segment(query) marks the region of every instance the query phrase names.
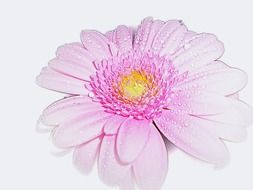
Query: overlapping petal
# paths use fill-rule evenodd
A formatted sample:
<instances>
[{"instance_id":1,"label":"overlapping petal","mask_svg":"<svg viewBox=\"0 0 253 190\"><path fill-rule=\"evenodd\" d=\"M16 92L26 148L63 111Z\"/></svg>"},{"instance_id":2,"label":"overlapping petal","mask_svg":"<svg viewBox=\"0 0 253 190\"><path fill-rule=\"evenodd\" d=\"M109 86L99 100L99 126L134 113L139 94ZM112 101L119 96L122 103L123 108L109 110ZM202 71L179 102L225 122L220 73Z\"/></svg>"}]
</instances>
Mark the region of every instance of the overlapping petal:
<instances>
[{"instance_id":1,"label":"overlapping petal","mask_svg":"<svg viewBox=\"0 0 253 190\"><path fill-rule=\"evenodd\" d=\"M132 172L133 174L132 170L133 169L129 170L128 170L127 174L124 176L124 180L122 182L119 186L119 190L134 190L135 188L134 178Z\"/></svg>"},{"instance_id":2,"label":"overlapping petal","mask_svg":"<svg viewBox=\"0 0 253 190\"><path fill-rule=\"evenodd\" d=\"M94 72L94 67L92 63L94 61L95 57L92 56L85 48L82 43L76 42L72 43L65 44L59 47L56 52L56 57L60 60L67 62L73 65L79 67L77 66L82 67L82 69L90 70Z\"/></svg>"},{"instance_id":3,"label":"overlapping petal","mask_svg":"<svg viewBox=\"0 0 253 190\"><path fill-rule=\"evenodd\" d=\"M168 104L166 108L166 109L171 110L179 111L182 112L195 115L210 115L222 113L229 109L231 105L231 103L230 99L221 95L206 92L198 88L193 86L193 89L189 89L187 88L183 90L174 91L170 96L168 100Z\"/></svg>"},{"instance_id":4,"label":"overlapping petal","mask_svg":"<svg viewBox=\"0 0 253 190\"><path fill-rule=\"evenodd\" d=\"M109 58L112 56L117 54L117 49L115 46L115 44L110 42L106 37L106 36L99 32L94 30L85 30L81 32L81 40L84 46L88 51L90 55L92 55L95 59L100 61L103 59Z\"/></svg>"},{"instance_id":5,"label":"overlapping petal","mask_svg":"<svg viewBox=\"0 0 253 190\"><path fill-rule=\"evenodd\" d=\"M118 130L122 124L126 121L127 121L127 118L121 116L115 115L114 115L108 119L104 126L104 133L108 135L115 134L119 133L118 132Z\"/></svg>"},{"instance_id":6,"label":"overlapping petal","mask_svg":"<svg viewBox=\"0 0 253 190\"><path fill-rule=\"evenodd\" d=\"M223 62L219 61L214 61L195 70L194 72L189 72L189 75L186 80L183 81L179 83L175 86L175 89L189 89L194 87L198 87L202 89L203 90L219 94L224 95L224 96L233 94L239 91L243 88L244 88L247 82L247 75L242 71L238 69L230 67L224 64Z\"/></svg>"},{"instance_id":7,"label":"overlapping petal","mask_svg":"<svg viewBox=\"0 0 253 190\"><path fill-rule=\"evenodd\" d=\"M52 137L55 144L59 147L70 147L79 145L95 138L102 134L104 124L105 124L107 120L110 116L110 114L108 114L103 111L93 110L94 111L83 113L79 113L75 116L59 124L59 126L54 129Z\"/></svg>"},{"instance_id":8,"label":"overlapping petal","mask_svg":"<svg viewBox=\"0 0 253 190\"><path fill-rule=\"evenodd\" d=\"M214 35L205 33L201 33L201 34L194 35L190 41L189 39L187 43L186 43L171 57L172 61L175 66L180 72L191 71L218 59L222 56L224 52L224 48L223 45Z\"/></svg>"},{"instance_id":9,"label":"overlapping petal","mask_svg":"<svg viewBox=\"0 0 253 190\"><path fill-rule=\"evenodd\" d=\"M209 124L203 120L202 120L194 116L192 116L178 112L166 111L162 113L161 117L156 119L155 122L160 130L170 141L183 150L189 154L202 160L218 165L222 165L227 162L229 157L227 149L221 140L213 133L208 130L204 126Z\"/></svg>"},{"instance_id":10,"label":"overlapping petal","mask_svg":"<svg viewBox=\"0 0 253 190\"><path fill-rule=\"evenodd\" d=\"M119 51L119 53L121 53L123 54L128 52L132 50L133 48L133 30L131 28L121 25L122 26L118 26L115 30L107 32L106 35L106 37L116 45Z\"/></svg>"},{"instance_id":11,"label":"overlapping petal","mask_svg":"<svg viewBox=\"0 0 253 190\"><path fill-rule=\"evenodd\" d=\"M146 52L151 50L152 48L153 43L154 39L157 34L157 33L161 28L164 24L166 22L159 20L153 20L152 25L151 25L148 37L145 42L143 42L145 41L141 42L145 44L144 50L142 50Z\"/></svg>"},{"instance_id":12,"label":"overlapping petal","mask_svg":"<svg viewBox=\"0 0 253 190\"><path fill-rule=\"evenodd\" d=\"M140 155L134 163L133 166L134 173L136 180L138 186L140 190L149 190L160 189L164 181L165 177L167 173L168 166L167 151L163 140L160 133L159 133L157 129L153 126L150 131L150 136L146 146Z\"/></svg>"},{"instance_id":13,"label":"overlapping petal","mask_svg":"<svg viewBox=\"0 0 253 190\"><path fill-rule=\"evenodd\" d=\"M157 53L163 56L164 55L166 55L170 57L178 48L183 39L186 32L187 32L187 28L186 27L181 21L175 20L170 20L172 21L167 21L160 29L157 33L153 41L152 46L152 50Z\"/></svg>"},{"instance_id":14,"label":"overlapping petal","mask_svg":"<svg viewBox=\"0 0 253 190\"><path fill-rule=\"evenodd\" d=\"M57 125L61 124L65 122L69 119L81 114L85 114L94 111L102 111L102 106L97 103L92 101L90 97L86 96L74 96L66 98L65 98L55 102L47 107L43 112L42 115L41 119L44 124L49 125Z\"/></svg>"},{"instance_id":15,"label":"overlapping petal","mask_svg":"<svg viewBox=\"0 0 253 190\"><path fill-rule=\"evenodd\" d=\"M93 71L90 69L82 65L74 64L69 61L61 60L60 60L56 58L49 62L49 67L54 70L58 72L68 76L74 78L85 81L89 82L88 81L91 79L89 78Z\"/></svg>"},{"instance_id":16,"label":"overlapping petal","mask_svg":"<svg viewBox=\"0 0 253 190\"><path fill-rule=\"evenodd\" d=\"M149 38L149 33L152 25L153 19L150 17L148 17L144 19L138 27L136 33L134 40L134 49L138 51L143 51L145 48L147 42Z\"/></svg>"},{"instance_id":17,"label":"overlapping petal","mask_svg":"<svg viewBox=\"0 0 253 190\"><path fill-rule=\"evenodd\" d=\"M110 135L104 137L102 141L101 148L99 155L98 164L98 172L100 177L103 182L107 184L112 186L119 185L124 182L124 177L125 175L129 175L128 173L130 169L130 165L124 165L120 163L116 153L116 136L114 135Z\"/></svg>"},{"instance_id":18,"label":"overlapping petal","mask_svg":"<svg viewBox=\"0 0 253 190\"><path fill-rule=\"evenodd\" d=\"M140 120L130 119L122 124L119 130L117 138L117 152L121 161L125 163L128 163L133 161L137 158L140 153L144 148L149 138L150 128L150 121L146 120Z\"/></svg>"},{"instance_id":19,"label":"overlapping petal","mask_svg":"<svg viewBox=\"0 0 253 190\"><path fill-rule=\"evenodd\" d=\"M230 125L237 126L242 126L247 127L253 124L253 108L240 100L237 100L230 98L231 105L229 109L225 112L221 114L205 116L202 117L205 118L209 120Z\"/></svg>"},{"instance_id":20,"label":"overlapping petal","mask_svg":"<svg viewBox=\"0 0 253 190\"><path fill-rule=\"evenodd\" d=\"M97 138L89 142L83 144L76 147L73 154L73 162L80 171L85 174L89 174L91 171L96 159L98 152L100 148L101 138Z\"/></svg>"},{"instance_id":21,"label":"overlapping petal","mask_svg":"<svg viewBox=\"0 0 253 190\"><path fill-rule=\"evenodd\" d=\"M43 69L42 70L40 74L37 78L36 81L39 86L52 90L56 91L73 95L86 95L88 94L88 90L85 87L86 82L82 80L75 78L60 72L54 70L50 68L47 67Z\"/></svg>"},{"instance_id":22,"label":"overlapping petal","mask_svg":"<svg viewBox=\"0 0 253 190\"><path fill-rule=\"evenodd\" d=\"M187 31L187 29L185 25L180 21L176 20L172 20L165 22L164 22L160 20L153 20L153 19L149 17L145 19L144 19L137 29L137 32L134 41L134 46L136 50L140 50L145 52L150 51L157 53L163 56L164 55L169 56L173 54L179 47L179 46L182 42Z\"/></svg>"}]
</instances>

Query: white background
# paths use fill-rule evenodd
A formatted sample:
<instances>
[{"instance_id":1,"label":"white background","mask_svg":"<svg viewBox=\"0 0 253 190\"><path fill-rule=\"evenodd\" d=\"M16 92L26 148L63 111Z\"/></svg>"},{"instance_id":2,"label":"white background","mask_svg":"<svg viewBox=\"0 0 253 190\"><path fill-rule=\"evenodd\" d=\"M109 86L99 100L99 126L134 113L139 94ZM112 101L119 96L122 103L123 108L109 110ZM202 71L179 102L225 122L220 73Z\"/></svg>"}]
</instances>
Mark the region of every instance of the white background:
<instances>
[{"instance_id":1,"label":"white background","mask_svg":"<svg viewBox=\"0 0 253 190\"><path fill-rule=\"evenodd\" d=\"M251 0L212 0L208 1L198 0L155 0L151 1L145 0L121 0L63 1L46 0L42 1L26 0L20 1L0 0L0 87L1 91L0 106L1 113L0 122L0 190L14 190L18 189L35 190L59 189L64 190L106 190L113 189L102 184L97 176L96 170L89 176L84 176L75 169L71 162L71 153L61 157L56 157L51 154L54 150L47 134L38 134L35 130L35 124L41 112L47 105L63 96L63 95L40 88L35 85L35 77L46 64L49 59L53 58L57 46L68 42L79 41L79 34L82 29L96 29L104 32L113 28L118 24L137 25L145 16L152 16L158 19L182 19L190 29L199 32L205 31L216 34L225 45L226 51L222 59L231 66L240 67L248 73L249 79L248 85L241 94L241 98L253 106L253 24L252 20L253 14ZM224 169L216 170L211 166L193 159L178 150L174 151L170 156L169 171L163 190L183 190L187 189L202 190L253 190L253 184L253 129L249 128L248 137L244 142L236 144L232 143L227 143L231 153L230 163Z\"/></svg>"}]
</instances>

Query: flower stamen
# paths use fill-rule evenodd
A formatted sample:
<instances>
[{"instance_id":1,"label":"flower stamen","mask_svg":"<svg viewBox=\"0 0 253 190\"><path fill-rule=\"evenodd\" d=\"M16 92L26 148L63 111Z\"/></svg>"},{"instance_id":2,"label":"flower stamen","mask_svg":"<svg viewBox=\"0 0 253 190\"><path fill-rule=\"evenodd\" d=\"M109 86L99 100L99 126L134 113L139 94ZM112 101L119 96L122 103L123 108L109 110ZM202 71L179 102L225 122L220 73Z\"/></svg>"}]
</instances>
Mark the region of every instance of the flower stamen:
<instances>
[{"instance_id":1,"label":"flower stamen","mask_svg":"<svg viewBox=\"0 0 253 190\"><path fill-rule=\"evenodd\" d=\"M135 100L143 96L147 91L149 87L151 82L149 81L147 76L144 72L133 70L131 73L122 77L120 82L119 83L119 89L122 96L130 100Z\"/></svg>"}]
</instances>

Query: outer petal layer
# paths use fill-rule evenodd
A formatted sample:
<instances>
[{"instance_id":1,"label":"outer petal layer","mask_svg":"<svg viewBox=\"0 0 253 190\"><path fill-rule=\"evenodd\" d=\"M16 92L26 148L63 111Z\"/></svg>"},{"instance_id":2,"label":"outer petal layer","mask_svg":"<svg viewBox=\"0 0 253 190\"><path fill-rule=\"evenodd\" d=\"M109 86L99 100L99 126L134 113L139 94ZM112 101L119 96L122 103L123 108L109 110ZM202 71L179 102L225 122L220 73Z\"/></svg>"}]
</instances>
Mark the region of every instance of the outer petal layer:
<instances>
[{"instance_id":1,"label":"outer petal layer","mask_svg":"<svg viewBox=\"0 0 253 190\"><path fill-rule=\"evenodd\" d=\"M215 115L203 116L203 118L213 121L219 122L220 123L224 123L229 125L238 126L242 126L246 127L252 125L253 123L253 108L248 105L245 103L239 100L236 100L232 98L229 98L231 103L230 109L225 112L221 114Z\"/></svg>"},{"instance_id":2,"label":"outer petal layer","mask_svg":"<svg viewBox=\"0 0 253 190\"><path fill-rule=\"evenodd\" d=\"M156 190L160 189L164 181L165 177L167 173L168 162L167 157L167 151L163 140L160 133L159 133L155 127L152 127L150 133L150 137L145 148L144 149L133 165L134 172L136 179L137 184L140 189L141 190Z\"/></svg>"},{"instance_id":3,"label":"outer petal layer","mask_svg":"<svg viewBox=\"0 0 253 190\"><path fill-rule=\"evenodd\" d=\"M48 68L43 68L40 74L37 78L36 81L39 86L52 90L61 92L69 94L80 95L86 95L88 94L88 90L85 87L86 82L76 78L74 78L63 73L53 70L52 69L47 67Z\"/></svg>"},{"instance_id":4,"label":"outer petal layer","mask_svg":"<svg viewBox=\"0 0 253 190\"><path fill-rule=\"evenodd\" d=\"M70 119L67 121L59 125L59 127L55 128L54 132L53 133L53 139L56 145L60 147L69 147L79 145L88 141L102 134L102 130L105 123L110 116L109 114L108 114L103 111L93 111L93 112L82 114Z\"/></svg>"},{"instance_id":5,"label":"outer petal layer","mask_svg":"<svg viewBox=\"0 0 253 190\"><path fill-rule=\"evenodd\" d=\"M107 32L106 35L108 39L112 41L116 45L119 50L120 51L118 52L123 54L132 50L133 48L133 30L128 27L121 25L122 26L118 26L115 30Z\"/></svg>"},{"instance_id":6,"label":"outer petal layer","mask_svg":"<svg viewBox=\"0 0 253 190\"><path fill-rule=\"evenodd\" d=\"M132 170L130 169L125 176L123 181L122 182L119 187L119 190L133 190L135 189L135 185L133 177Z\"/></svg>"},{"instance_id":7,"label":"outer petal layer","mask_svg":"<svg viewBox=\"0 0 253 190\"><path fill-rule=\"evenodd\" d=\"M168 56L169 57L177 50L180 44L183 39L186 32L187 32L187 28L186 27L181 21L177 20L169 20L171 21L167 21L160 29L157 33L155 37L152 45L153 51L158 53L163 56L164 55Z\"/></svg>"},{"instance_id":8,"label":"outer petal layer","mask_svg":"<svg viewBox=\"0 0 253 190\"><path fill-rule=\"evenodd\" d=\"M131 119L122 124L122 125L119 130L117 140L117 150L119 157L122 162L127 163L134 161L141 152L145 146L147 141L148 141L150 130L150 121L144 120L139 120Z\"/></svg>"},{"instance_id":9,"label":"outer petal layer","mask_svg":"<svg viewBox=\"0 0 253 190\"><path fill-rule=\"evenodd\" d=\"M66 75L80 80L87 81L87 82L90 80L89 77L92 73L92 70L88 68L85 68L85 66L81 65L74 64L68 61L62 60L60 60L56 58L49 62L49 67L58 72Z\"/></svg>"},{"instance_id":10,"label":"outer petal layer","mask_svg":"<svg viewBox=\"0 0 253 190\"><path fill-rule=\"evenodd\" d=\"M172 110L179 111L190 114L199 115L206 115L223 113L225 111L230 108L230 99L227 98L221 95L216 95L218 94L204 92L203 90L196 88L198 89L187 89L175 91L174 94L169 95L171 96L168 102L168 109Z\"/></svg>"},{"instance_id":11,"label":"outer petal layer","mask_svg":"<svg viewBox=\"0 0 253 190\"><path fill-rule=\"evenodd\" d=\"M72 118L81 114L85 114L94 111L102 111L102 107L96 102L94 102L87 96L73 96L71 97L65 98L55 102L47 107L43 112L42 117L42 122L47 125L58 125L63 123L67 121L71 118Z\"/></svg>"},{"instance_id":12,"label":"outer petal layer","mask_svg":"<svg viewBox=\"0 0 253 190\"><path fill-rule=\"evenodd\" d=\"M111 117L110 117L106 123L105 124L104 129L104 133L108 135L113 134L117 134L118 130L122 124L124 122L128 119L126 118L121 116L115 115Z\"/></svg>"},{"instance_id":13,"label":"outer petal layer","mask_svg":"<svg viewBox=\"0 0 253 190\"><path fill-rule=\"evenodd\" d=\"M89 77L95 70L95 69L92 63L95 59L84 47L81 43L69 43L71 44L66 44L58 48L56 54L56 58L52 59L49 63L48 67L43 69L40 74L37 78L37 83L41 86L48 89L62 92L70 94L87 94L87 91L84 86L88 80L89 82Z\"/></svg>"},{"instance_id":14,"label":"outer petal layer","mask_svg":"<svg viewBox=\"0 0 253 190\"><path fill-rule=\"evenodd\" d=\"M134 42L134 49L139 51L143 51L145 49L146 43L147 43L150 30L153 20L151 17L147 17L149 18L145 18L138 27L135 37Z\"/></svg>"},{"instance_id":15,"label":"outer petal layer","mask_svg":"<svg viewBox=\"0 0 253 190\"><path fill-rule=\"evenodd\" d=\"M127 165L123 165L119 163L116 153L116 137L117 136L114 135L110 136L104 136L101 146L101 148L98 163L98 171L99 175L103 182L109 185L120 185L123 181L125 176L129 171L131 166Z\"/></svg>"},{"instance_id":16,"label":"outer petal layer","mask_svg":"<svg viewBox=\"0 0 253 190\"><path fill-rule=\"evenodd\" d=\"M96 60L101 61L102 59L106 59L109 58L116 53L116 49L115 45L108 40L103 34L97 31L93 30L83 30L81 34L81 40L85 48L87 49L91 56L93 56Z\"/></svg>"},{"instance_id":17,"label":"outer petal layer","mask_svg":"<svg viewBox=\"0 0 253 190\"><path fill-rule=\"evenodd\" d=\"M57 59L68 62L74 66L82 66L83 69L94 71L95 69L92 63L95 59L85 48L82 44L78 42L73 42L75 43L70 43L63 45L58 48L56 53Z\"/></svg>"},{"instance_id":18,"label":"outer petal layer","mask_svg":"<svg viewBox=\"0 0 253 190\"><path fill-rule=\"evenodd\" d=\"M219 138L207 129L205 129L202 120L193 116L188 115L174 112L170 111L164 111L160 118L156 119L155 122L160 130L170 141L183 150L188 153L202 160L212 163L216 165L222 165L226 163L228 159L228 152L225 146Z\"/></svg>"},{"instance_id":19,"label":"outer petal layer","mask_svg":"<svg viewBox=\"0 0 253 190\"><path fill-rule=\"evenodd\" d=\"M224 51L224 49L223 45L214 35L210 34L202 33L203 34L198 34L192 37L193 38L186 43L173 55L172 60L173 63L180 72L191 71L211 62L221 57Z\"/></svg>"},{"instance_id":20,"label":"outer petal layer","mask_svg":"<svg viewBox=\"0 0 253 190\"><path fill-rule=\"evenodd\" d=\"M85 174L87 174L91 172L93 166L96 159L97 154L99 149L101 140L100 138L96 138L96 139L76 147L73 154L73 161L76 166L79 170Z\"/></svg>"},{"instance_id":21,"label":"outer petal layer","mask_svg":"<svg viewBox=\"0 0 253 190\"><path fill-rule=\"evenodd\" d=\"M207 91L212 92L226 96L227 95L233 94L241 90L246 85L247 81L247 75L242 71L241 70L230 67L219 61L214 61L198 69L193 72L190 72L189 75L186 80L183 81L179 83L174 87L177 89L181 89L197 87L201 88L203 90Z\"/></svg>"}]
</instances>

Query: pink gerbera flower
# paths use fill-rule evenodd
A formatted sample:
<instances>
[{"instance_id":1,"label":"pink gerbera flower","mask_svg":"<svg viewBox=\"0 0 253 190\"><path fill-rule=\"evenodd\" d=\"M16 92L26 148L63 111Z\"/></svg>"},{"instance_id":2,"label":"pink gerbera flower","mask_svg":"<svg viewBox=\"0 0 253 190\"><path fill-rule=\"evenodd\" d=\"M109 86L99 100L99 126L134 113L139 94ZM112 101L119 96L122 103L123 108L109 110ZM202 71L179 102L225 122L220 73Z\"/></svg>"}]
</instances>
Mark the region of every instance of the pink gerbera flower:
<instances>
[{"instance_id":1,"label":"pink gerbera flower","mask_svg":"<svg viewBox=\"0 0 253 190\"><path fill-rule=\"evenodd\" d=\"M241 141L245 136L245 127L251 124L253 119L253 113L250 107L238 99L237 94L245 85L247 80L244 72L238 69L232 68L218 60L224 52L223 44L212 34L190 32L181 21L173 20L165 22L146 17L135 31L131 27L119 26L114 30L105 34L92 30L84 30L81 34L81 42L66 44L58 48L55 58L50 61L48 66L42 70L36 82L43 87L71 95L54 103L45 109L41 119L44 124L55 126L52 130L52 137L55 144L62 148L74 148L74 163L85 173L89 172L98 156L98 173L103 182L109 185L117 185L123 190L133 190L135 181L140 190L156 190L160 189L167 173L168 159L164 136L176 146L192 156L216 165L223 165L228 159L228 152L222 140Z\"/></svg>"}]
</instances>

